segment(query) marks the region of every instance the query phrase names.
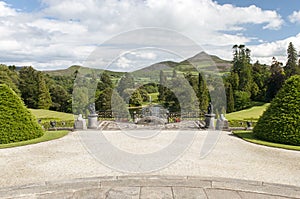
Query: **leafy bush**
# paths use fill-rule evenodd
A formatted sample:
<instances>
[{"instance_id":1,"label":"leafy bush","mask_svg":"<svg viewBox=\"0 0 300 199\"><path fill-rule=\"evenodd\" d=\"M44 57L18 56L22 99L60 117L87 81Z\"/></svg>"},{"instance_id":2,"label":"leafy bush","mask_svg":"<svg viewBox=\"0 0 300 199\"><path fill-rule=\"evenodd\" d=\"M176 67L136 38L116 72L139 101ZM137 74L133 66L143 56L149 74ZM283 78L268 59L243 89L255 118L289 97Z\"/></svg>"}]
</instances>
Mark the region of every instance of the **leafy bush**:
<instances>
[{"instance_id":1,"label":"leafy bush","mask_svg":"<svg viewBox=\"0 0 300 199\"><path fill-rule=\"evenodd\" d=\"M23 102L17 94L11 89L6 85L0 83L0 123L1 121L0 130L0 144L4 144L14 142L22 141L32 139L39 137L43 135L43 131L41 127L37 122L35 117L32 114L25 106Z\"/></svg>"},{"instance_id":2,"label":"leafy bush","mask_svg":"<svg viewBox=\"0 0 300 199\"><path fill-rule=\"evenodd\" d=\"M300 145L300 76L298 75L292 77L286 81L282 88L275 97L272 101L270 105L261 117L258 122L253 131L256 137L263 140L280 143L294 145Z\"/></svg>"}]
</instances>

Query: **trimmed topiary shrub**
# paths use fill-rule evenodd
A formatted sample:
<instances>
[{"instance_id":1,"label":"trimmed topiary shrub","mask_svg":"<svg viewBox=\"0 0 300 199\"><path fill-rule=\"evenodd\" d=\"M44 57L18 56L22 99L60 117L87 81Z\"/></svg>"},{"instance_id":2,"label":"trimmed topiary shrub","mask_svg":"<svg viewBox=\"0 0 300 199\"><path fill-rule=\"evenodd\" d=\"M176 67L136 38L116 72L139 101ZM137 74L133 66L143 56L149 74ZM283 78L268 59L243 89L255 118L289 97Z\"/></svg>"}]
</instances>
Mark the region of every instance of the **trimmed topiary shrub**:
<instances>
[{"instance_id":1,"label":"trimmed topiary shrub","mask_svg":"<svg viewBox=\"0 0 300 199\"><path fill-rule=\"evenodd\" d=\"M279 143L294 145L300 145L300 76L298 75L290 78L285 82L281 90L277 94L275 98L272 101L270 105L260 118L257 123L253 130L254 135L258 138L264 140Z\"/></svg>"},{"instance_id":2,"label":"trimmed topiary shrub","mask_svg":"<svg viewBox=\"0 0 300 199\"><path fill-rule=\"evenodd\" d=\"M17 94L11 89L6 85L0 83L0 144L4 144L14 142L22 141L32 139L39 137L43 135L43 131L41 127L37 122L36 118L32 114L25 106L23 102Z\"/></svg>"}]
</instances>

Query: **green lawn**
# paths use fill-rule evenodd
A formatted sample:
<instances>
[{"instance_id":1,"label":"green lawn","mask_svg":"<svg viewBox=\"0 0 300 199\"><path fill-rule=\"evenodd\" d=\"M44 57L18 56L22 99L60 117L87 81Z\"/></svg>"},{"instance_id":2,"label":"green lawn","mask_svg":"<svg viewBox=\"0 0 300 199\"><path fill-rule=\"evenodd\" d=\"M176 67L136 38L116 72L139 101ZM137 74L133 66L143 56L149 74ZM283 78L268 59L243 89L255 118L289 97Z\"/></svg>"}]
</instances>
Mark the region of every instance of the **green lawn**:
<instances>
[{"instance_id":1,"label":"green lawn","mask_svg":"<svg viewBox=\"0 0 300 199\"><path fill-rule=\"evenodd\" d=\"M266 103L266 104L259 106L255 106L251 108L235 112L227 114L226 117L229 120L247 120L252 119L257 120L263 113L269 105L269 103Z\"/></svg>"},{"instance_id":2,"label":"green lawn","mask_svg":"<svg viewBox=\"0 0 300 199\"><path fill-rule=\"evenodd\" d=\"M283 144L269 142L260 140L254 137L252 131L234 131L233 134L239 137L244 140L249 142L266 146L280 148L291 150L295 150L300 151L300 146L296 146Z\"/></svg>"},{"instance_id":3,"label":"green lawn","mask_svg":"<svg viewBox=\"0 0 300 199\"><path fill-rule=\"evenodd\" d=\"M22 146L33 144L34 144L51 140L57 139L62 137L68 134L70 132L68 131L46 131L43 136L35 139L24 141L12 143L6 144L0 144L0 149L7 148Z\"/></svg>"},{"instance_id":4,"label":"green lawn","mask_svg":"<svg viewBox=\"0 0 300 199\"><path fill-rule=\"evenodd\" d=\"M35 118L42 119L49 119L64 120L74 120L74 115L72 114L60 112L53 111L40 109L28 109L37 117Z\"/></svg>"}]
</instances>

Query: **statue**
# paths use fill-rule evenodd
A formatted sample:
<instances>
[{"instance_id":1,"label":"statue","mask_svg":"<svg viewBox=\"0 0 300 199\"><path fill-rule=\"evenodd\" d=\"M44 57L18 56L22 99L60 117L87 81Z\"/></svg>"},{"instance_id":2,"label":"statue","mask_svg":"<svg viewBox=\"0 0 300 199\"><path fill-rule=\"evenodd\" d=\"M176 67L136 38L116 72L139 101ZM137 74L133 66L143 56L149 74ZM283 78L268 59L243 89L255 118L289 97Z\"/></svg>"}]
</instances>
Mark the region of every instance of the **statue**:
<instances>
[{"instance_id":1,"label":"statue","mask_svg":"<svg viewBox=\"0 0 300 199\"><path fill-rule=\"evenodd\" d=\"M95 103L90 103L92 104L89 104L88 108L90 112L90 114L96 114L95 105Z\"/></svg>"},{"instance_id":2,"label":"statue","mask_svg":"<svg viewBox=\"0 0 300 199\"><path fill-rule=\"evenodd\" d=\"M95 107L95 103L91 103L88 107L88 108L90 112L90 114L88 116L88 128L91 129L97 129L98 127L98 114L96 112Z\"/></svg>"},{"instance_id":3,"label":"statue","mask_svg":"<svg viewBox=\"0 0 300 199\"><path fill-rule=\"evenodd\" d=\"M212 114L213 112L213 106L211 102L210 102L208 106L207 114Z\"/></svg>"},{"instance_id":4,"label":"statue","mask_svg":"<svg viewBox=\"0 0 300 199\"><path fill-rule=\"evenodd\" d=\"M86 122L84 118L83 119L82 114L79 114L77 118L77 120L75 120L74 127L76 129L80 130L84 130L88 127L86 127Z\"/></svg>"}]
</instances>

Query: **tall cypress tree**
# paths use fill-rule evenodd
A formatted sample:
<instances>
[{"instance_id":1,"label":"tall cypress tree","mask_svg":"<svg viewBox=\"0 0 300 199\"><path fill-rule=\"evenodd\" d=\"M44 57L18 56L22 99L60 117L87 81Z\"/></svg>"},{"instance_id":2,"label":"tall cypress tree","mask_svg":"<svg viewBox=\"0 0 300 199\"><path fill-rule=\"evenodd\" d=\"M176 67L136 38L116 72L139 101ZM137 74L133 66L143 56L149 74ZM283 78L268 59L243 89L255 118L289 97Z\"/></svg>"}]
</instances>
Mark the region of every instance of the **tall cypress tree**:
<instances>
[{"instance_id":1,"label":"tall cypress tree","mask_svg":"<svg viewBox=\"0 0 300 199\"><path fill-rule=\"evenodd\" d=\"M201 73L199 73L198 78L198 93L199 105L199 109L202 111L206 110L208 106L209 102L209 91L208 91L206 82Z\"/></svg>"},{"instance_id":2,"label":"tall cypress tree","mask_svg":"<svg viewBox=\"0 0 300 199\"><path fill-rule=\"evenodd\" d=\"M299 71L299 66L297 64L297 52L292 42L290 42L288 47L287 52L288 57L286 65L284 69L285 69L286 78L288 79L290 77L298 73Z\"/></svg>"},{"instance_id":3,"label":"tall cypress tree","mask_svg":"<svg viewBox=\"0 0 300 199\"><path fill-rule=\"evenodd\" d=\"M37 108L42 109L46 109L47 111L50 107L52 103L51 98L48 87L47 86L45 82L45 80L41 72L37 72L38 86L38 93L37 100L38 100L37 104Z\"/></svg>"},{"instance_id":4,"label":"tall cypress tree","mask_svg":"<svg viewBox=\"0 0 300 199\"><path fill-rule=\"evenodd\" d=\"M166 78L163 71L161 69L160 74L160 83L158 89L159 93L158 98L159 101L165 101L166 95L166 86L165 88L166 84Z\"/></svg>"},{"instance_id":5,"label":"tall cypress tree","mask_svg":"<svg viewBox=\"0 0 300 199\"><path fill-rule=\"evenodd\" d=\"M226 83L226 89L227 105L227 113L230 113L234 111L234 95L233 91L232 86L230 83Z\"/></svg>"}]
</instances>

